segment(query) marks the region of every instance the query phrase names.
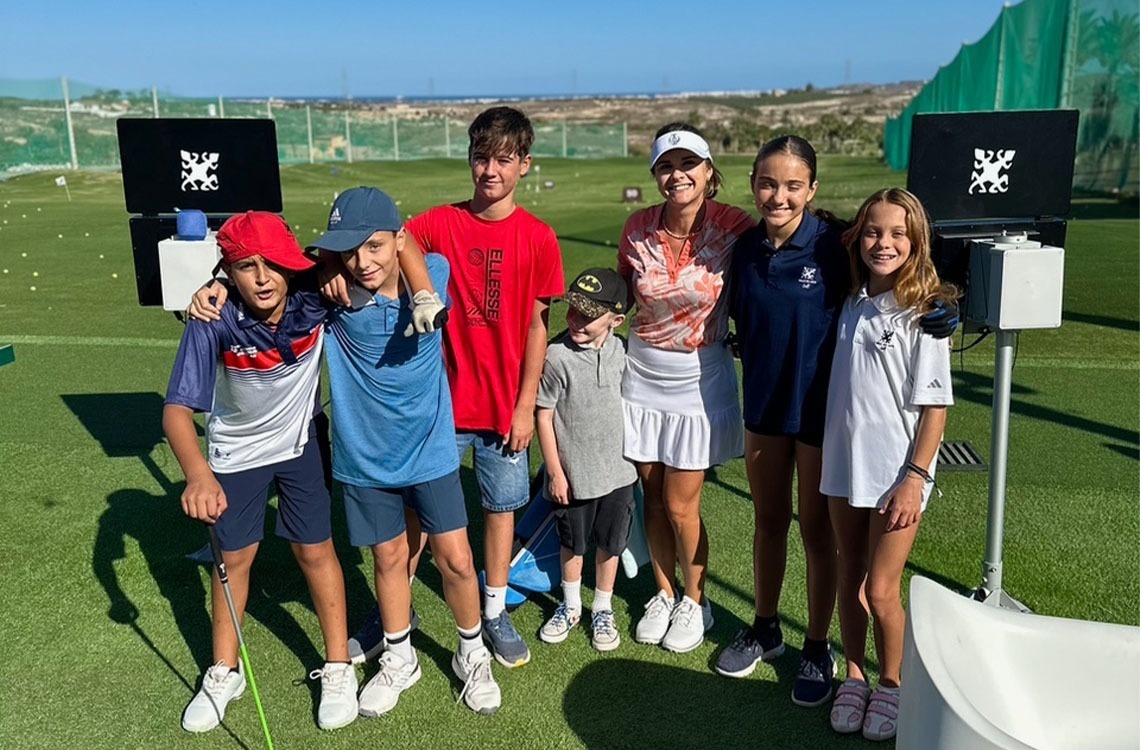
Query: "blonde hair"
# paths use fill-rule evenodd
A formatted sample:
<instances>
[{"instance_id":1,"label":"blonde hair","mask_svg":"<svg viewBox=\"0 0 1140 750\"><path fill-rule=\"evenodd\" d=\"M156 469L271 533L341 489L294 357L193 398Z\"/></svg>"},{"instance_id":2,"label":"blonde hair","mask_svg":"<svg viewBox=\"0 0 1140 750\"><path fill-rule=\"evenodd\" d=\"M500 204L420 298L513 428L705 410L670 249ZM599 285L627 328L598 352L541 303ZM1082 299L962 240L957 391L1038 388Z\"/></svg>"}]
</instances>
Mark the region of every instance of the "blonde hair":
<instances>
[{"instance_id":1,"label":"blonde hair","mask_svg":"<svg viewBox=\"0 0 1140 750\"><path fill-rule=\"evenodd\" d=\"M883 203L899 206L904 210L906 217L906 235L911 244L911 252L896 276L893 293L900 306L915 309L924 314L932 310L936 301L953 301L961 295L954 285L940 282L931 255L931 231L926 212L919 199L907 190L900 188L887 188L872 194L860 207L851 227L843 233L842 240L848 251L853 286L851 292L854 296L869 281L869 270L862 260L860 244L871 207Z\"/></svg>"}]
</instances>

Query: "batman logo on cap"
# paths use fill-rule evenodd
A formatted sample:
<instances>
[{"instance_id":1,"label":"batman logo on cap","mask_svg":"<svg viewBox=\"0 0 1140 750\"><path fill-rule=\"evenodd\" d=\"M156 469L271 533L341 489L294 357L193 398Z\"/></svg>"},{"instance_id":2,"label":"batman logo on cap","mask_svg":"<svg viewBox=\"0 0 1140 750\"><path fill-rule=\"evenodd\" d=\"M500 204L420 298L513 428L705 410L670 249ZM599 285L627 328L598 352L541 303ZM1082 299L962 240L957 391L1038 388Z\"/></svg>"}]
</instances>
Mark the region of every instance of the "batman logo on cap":
<instances>
[{"instance_id":1,"label":"batman logo on cap","mask_svg":"<svg viewBox=\"0 0 1140 750\"><path fill-rule=\"evenodd\" d=\"M587 293L596 293L601 291L602 287L601 283L596 276L590 275L584 275L577 280L577 287Z\"/></svg>"}]
</instances>

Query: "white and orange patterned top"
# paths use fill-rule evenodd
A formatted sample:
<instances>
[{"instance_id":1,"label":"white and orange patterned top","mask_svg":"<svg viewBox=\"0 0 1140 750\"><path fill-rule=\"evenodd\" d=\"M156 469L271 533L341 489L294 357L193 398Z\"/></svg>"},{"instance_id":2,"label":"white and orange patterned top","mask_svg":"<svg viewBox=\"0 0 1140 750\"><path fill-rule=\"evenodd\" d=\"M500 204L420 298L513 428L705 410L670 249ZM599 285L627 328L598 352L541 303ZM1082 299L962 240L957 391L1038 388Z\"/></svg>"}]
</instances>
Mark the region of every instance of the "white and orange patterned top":
<instances>
[{"instance_id":1,"label":"white and orange patterned top","mask_svg":"<svg viewBox=\"0 0 1140 750\"><path fill-rule=\"evenodd\" d=\"M692 351L723 340L728 331L727 276L731 267L732 249L738 237L757 222L737 207L706 200L705 218L699 231L686 240L679 256L674 257L662 224L663 203L635 212L626 222L618 249L618 272L629 279L638 308L630 329L650 346L668 350Z\"/></svg>"}]
</instances>

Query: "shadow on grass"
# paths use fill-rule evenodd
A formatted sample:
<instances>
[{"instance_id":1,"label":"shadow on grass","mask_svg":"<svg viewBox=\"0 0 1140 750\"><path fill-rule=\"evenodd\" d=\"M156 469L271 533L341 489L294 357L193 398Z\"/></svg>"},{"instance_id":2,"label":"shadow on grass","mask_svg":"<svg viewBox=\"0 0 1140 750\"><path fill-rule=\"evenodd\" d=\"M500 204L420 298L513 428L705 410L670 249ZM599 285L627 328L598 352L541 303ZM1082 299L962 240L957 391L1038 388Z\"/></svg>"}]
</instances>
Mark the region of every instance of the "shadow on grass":
<instances>
[{"instance_id":1,"label":"shadow on grass","mask_svg":"<svg viewBox=\"0 0 1140 750\"><path fill-rule=\"evenodd\" d=\"M1025 402L1016 398L1011 398L1010 408L1011 413L1065 426L1127 444L1126 448L1140 446L1140 432L1110 424L1070 414L1045 406ZM959 385L955 387L955 398L986 406L993 405L993 377L966 371L957 371L955 374ZM1034 390L1015 385L1012 390L1014 394L1033 394Z\"/></svg>"},{"instance_id":2,"label":"shadow on grass","mask_svg":"<svg viewBox=\"0 0 1140 750\"><path fill-rule=\"evenodd\" d=\"M1065 309L1062 316L1064 321L1082 323L1132 332L1140 332L1140 321L1076 312Z\"/></svg>"},{"instance_id":3,"label":"shadow on grass","mask_svg":"<svg viewBox=\"0 0 1140 750\"><path fill-rule=\"evenodd\" d=\"M563 693L563 712L569 726L584 746L592 750L661 747L756 748L797 748L818 746L835 737L829 725L827 706L811 709L798 708L790 702L792 672L777 673L777 680L731 679L678 667L621 658L599 658L576 674ZM844 747L869 747L873 744L856 737L843 740ZM795 663L793 655L787 653L780 661Z\"/></svg>"},{"instance_id":4,"label":"shadow on grass","mask_svg":"<svg viewBox=\"0 0 1140 750\"><path fill-rule=\"evenodd\" d=\"M1079 220L1128 219L1135 220L1140 218L1140 210L1135 201L1125 201L1101 198L1074 196L1070 210L1071 218Z\"/></svg>"}]
</instances>

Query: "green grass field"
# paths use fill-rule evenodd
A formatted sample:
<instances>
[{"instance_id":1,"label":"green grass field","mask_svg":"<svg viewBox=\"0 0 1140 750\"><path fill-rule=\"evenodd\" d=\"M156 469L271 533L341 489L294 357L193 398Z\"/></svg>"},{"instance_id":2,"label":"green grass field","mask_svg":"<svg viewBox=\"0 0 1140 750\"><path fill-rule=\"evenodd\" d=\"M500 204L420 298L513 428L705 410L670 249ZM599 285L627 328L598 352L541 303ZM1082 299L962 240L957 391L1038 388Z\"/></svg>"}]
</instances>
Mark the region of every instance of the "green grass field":
<instances>
[{"instance_id":1,"label":"green grass field","mask_svg":"<svg viewBox=\"0 0 1140 750\"><path fill-rule=\"evenodd\" d=\"M15 748L198 748L263 746L256 711L249 695L230 707L225 726L201 738L182 733L178 719L210 657L206 571L183 559L206 535L178 509L181 473L160 432L161 403L181 326L168 312L138 308L120 179L115 173L69 175L72 203L47 173L0 183L0 344L14 343L16 361L0 368L0 557L4 572L0 746ZM257 562L245 632L274 739L278 748L428 747L433 748L870 747L860 739L840 739L829 730L826 711L794 708L788 699L806 615L803 555L793 530L782 610L789 654L738 682L718 677L710 670L717 652L751 616L751 509L739 460L710 473L703 506L711 541L709 588L717 623L703 647L683 656L632 643L632 622L653 592L649 574L619 580L615 605L624 645L607 656L594 653L583 630L559 646L546 646L534 634L555 605L548 597L527 603L514 614L535 655L530 665L511 671L495 667L505 701L495 717L479 717L454 703L459 688L447 665L456 640L434 567L424 564L414 590L424 627L413 637L425 674L393 714L325 735L314 724L316 686L303 677L321 662L320 635L302 578L285 544L268 537ZM1038 613L1140 625L1140 266L1137 217L1108 204L1077 204L1068 233L1064 326L1021 335L1014 372L1005 550L1005 589ZM648 199L656 195L643 160L542 161L541 179L556 181L554 191L518 193L523 204L553 225L561 239L568 278L588 265L611 264L628 208L619 202L622 187L639 185ZM407 214L470 195L466 165L455 161L326 166L283 169L285 214L303 243L324 223L334 191L359 184L378 184L394 194ZM944 472L907 569L959 590L978 586L985 540L987 474ZM956 396L946 438L971 441L988 459L993 348L989 340L954 360ZM819 205L848 216L873 189L906 180L869 160L822 159ZM334 505L334 526L348 585L350 622L357 623L370 604L370 559L347 543L341 510ZM749 207L746 159L725 159L723 199ZM558 305L551 318L557 330L565 308ZM482 534L474 535L477 562Z\"/></svg>"}]
</instances>

